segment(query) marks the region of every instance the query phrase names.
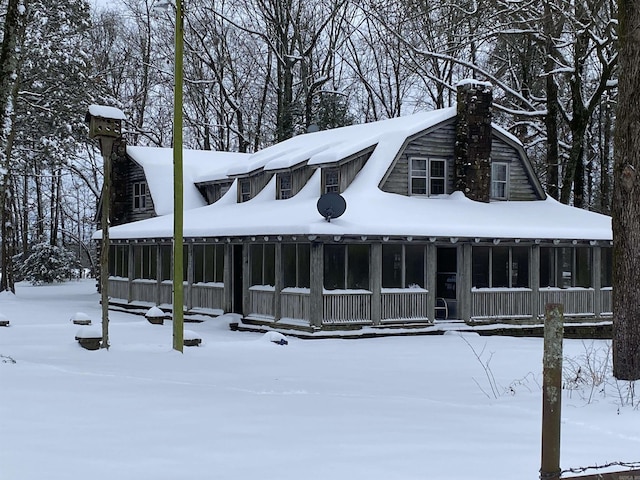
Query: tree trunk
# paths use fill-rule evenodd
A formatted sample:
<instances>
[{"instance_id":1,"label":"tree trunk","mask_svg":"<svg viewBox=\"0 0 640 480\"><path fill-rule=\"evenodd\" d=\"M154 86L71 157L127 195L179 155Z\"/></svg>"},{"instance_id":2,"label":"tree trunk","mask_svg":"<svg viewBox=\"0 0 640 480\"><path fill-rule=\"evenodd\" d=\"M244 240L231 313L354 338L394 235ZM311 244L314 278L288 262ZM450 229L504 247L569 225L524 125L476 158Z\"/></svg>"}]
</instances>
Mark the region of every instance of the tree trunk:
<instances>
[{"instance_id":1,"label":"tree trunk","mask_svg":"<svg viewBox=\"0 0 640 480\"><path fill-rule=\"evenodd\" d=\"M640 37L637 33L640 28L640 3L634 0L618 0L619 28L619 95L615 133L614 194L612 207L614 244L613 259L613 369L615 377L622 380L640 380L640 288L640 257L638 253L640 249L640 187L638 175L640 168Z\"/></svg>"}]
</instances>

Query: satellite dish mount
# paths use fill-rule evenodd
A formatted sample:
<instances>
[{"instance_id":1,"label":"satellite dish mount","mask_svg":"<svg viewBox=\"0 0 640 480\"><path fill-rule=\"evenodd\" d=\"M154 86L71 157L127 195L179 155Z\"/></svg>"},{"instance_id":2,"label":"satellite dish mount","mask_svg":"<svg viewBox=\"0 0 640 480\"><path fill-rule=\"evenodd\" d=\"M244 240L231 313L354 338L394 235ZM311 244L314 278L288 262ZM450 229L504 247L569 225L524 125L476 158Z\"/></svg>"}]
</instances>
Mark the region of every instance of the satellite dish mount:
<instances>
[{"instance_id":1,"label":"satellite dish mount","mask_svg":"<svg viewBox=\"0 0 640 480\"><path fill-rule=\"evenodd\" d=\"M333 192L322 194L317 203L317 210L329 223L332 218L338 218L346 211L346 201L340 194Z\"/></svg>"}]
</instances>

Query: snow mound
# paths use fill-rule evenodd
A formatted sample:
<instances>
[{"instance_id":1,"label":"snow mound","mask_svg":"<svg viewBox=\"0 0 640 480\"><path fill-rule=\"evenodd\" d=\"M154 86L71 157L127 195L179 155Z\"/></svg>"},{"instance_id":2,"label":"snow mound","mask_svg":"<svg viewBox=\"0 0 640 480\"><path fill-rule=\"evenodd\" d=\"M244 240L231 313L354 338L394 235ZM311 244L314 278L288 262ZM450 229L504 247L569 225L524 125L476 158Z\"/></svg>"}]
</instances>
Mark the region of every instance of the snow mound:
<instances>
[{"instance_id":1,"label":"snow mound","mask_svg":"<svg viewBox=\"0 0 640 480\"><path fill-rule=\"evenodd\" d=\"M287 345L288 341L284 335L278 332L272 331L268 331L270 332L266 332L262 337L262 340L271 342L276 344L283 345Z\"/></svg>"}]
</instances>

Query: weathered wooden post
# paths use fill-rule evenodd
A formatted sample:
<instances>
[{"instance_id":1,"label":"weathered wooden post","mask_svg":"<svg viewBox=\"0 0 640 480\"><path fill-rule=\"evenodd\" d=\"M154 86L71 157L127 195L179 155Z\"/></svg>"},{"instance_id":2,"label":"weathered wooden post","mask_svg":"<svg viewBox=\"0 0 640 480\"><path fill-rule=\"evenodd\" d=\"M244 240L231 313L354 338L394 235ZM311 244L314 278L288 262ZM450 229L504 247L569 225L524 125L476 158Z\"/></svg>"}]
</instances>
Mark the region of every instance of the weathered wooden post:
<instances>
[{"instance_id":1,"label":"weathered wooden post","mask_svg":"<svg viewBox=\"0 0 640 480\"><path fill-rule=\"evenodd\" d=\"M89 137L98 139L103 160L103 179L101 225L100 280L102 315L102 348L109 348L108 325L108 305L109 301L108 290L109 264L109 227L111 195L111 158L114 144L121 136L121 122L126 118L123 112L117 108L97 105L90 105L85 120L89 125Z\"/></svg>"},{"instance_id":2,"label":"weathered wooden post","mask_svg":"<svg viewBox=\"0 0 640 480\"><path fill-rule=\"evenodd\" d=\"M543 384L542 441L540 480L559 480L561 475L560 464L560 446L562 375L562 362L563 352L562 348L563 334L563 304L546 304L545 309L543 370Z\"/></svg>"}]
</instances>

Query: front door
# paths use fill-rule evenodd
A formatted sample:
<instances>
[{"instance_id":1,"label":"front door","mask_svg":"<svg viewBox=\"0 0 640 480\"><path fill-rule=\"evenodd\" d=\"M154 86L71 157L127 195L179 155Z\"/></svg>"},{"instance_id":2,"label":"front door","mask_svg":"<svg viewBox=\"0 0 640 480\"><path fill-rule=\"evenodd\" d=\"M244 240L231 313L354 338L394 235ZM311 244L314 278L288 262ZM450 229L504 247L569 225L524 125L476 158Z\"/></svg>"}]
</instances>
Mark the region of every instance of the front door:
<instances>
[{"instance_id":1,"label":"front door","mask_svg":"<svg viewBox=\"0 0 640 480\"><path fill-rule=\"evenodd\" d=\"M436 318L442 319L447 318L457 318L457 247L437 247L437 265L436 288ZM441 307L446 304L446 309Z\"/></svg>"},{"instance_id":2,"label":"front door","mask_svg":"<svg viewBox=\"0 0 640 480\"><path fill-rule=\"evenodd\" d=\"M243 245L233 245L232 283L232 309L233 313L238 313L243 315L243 249Z\"/></svg>"}]
</instances>

